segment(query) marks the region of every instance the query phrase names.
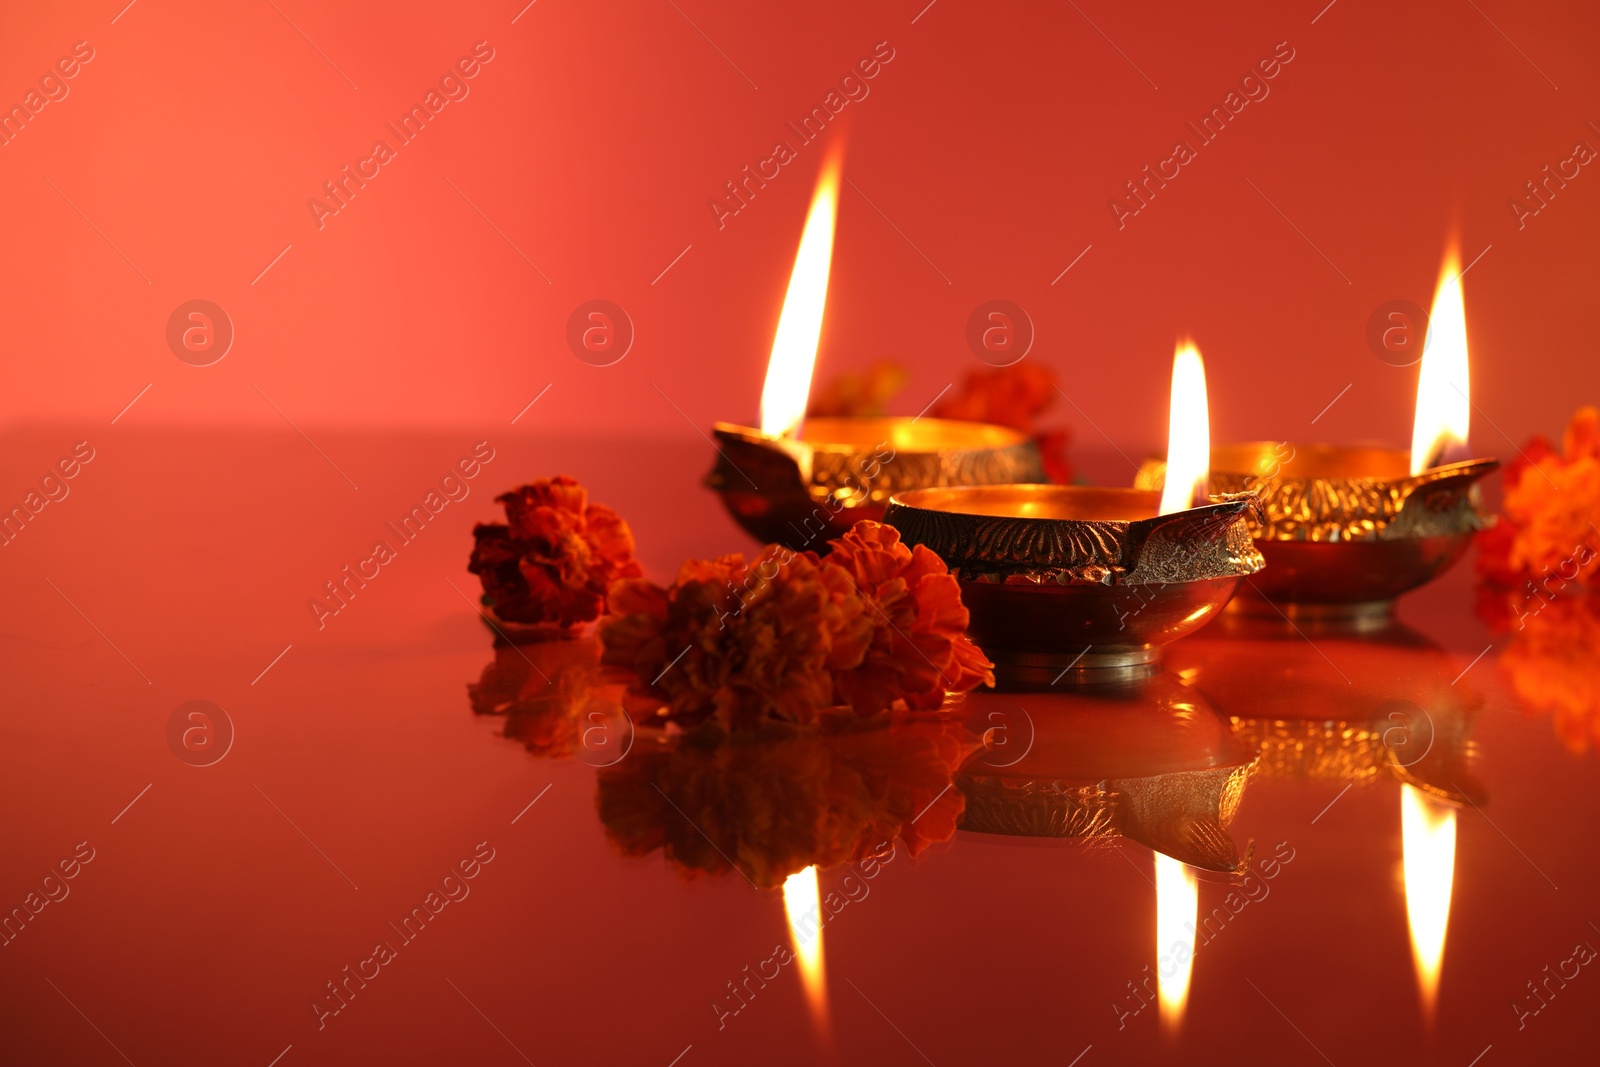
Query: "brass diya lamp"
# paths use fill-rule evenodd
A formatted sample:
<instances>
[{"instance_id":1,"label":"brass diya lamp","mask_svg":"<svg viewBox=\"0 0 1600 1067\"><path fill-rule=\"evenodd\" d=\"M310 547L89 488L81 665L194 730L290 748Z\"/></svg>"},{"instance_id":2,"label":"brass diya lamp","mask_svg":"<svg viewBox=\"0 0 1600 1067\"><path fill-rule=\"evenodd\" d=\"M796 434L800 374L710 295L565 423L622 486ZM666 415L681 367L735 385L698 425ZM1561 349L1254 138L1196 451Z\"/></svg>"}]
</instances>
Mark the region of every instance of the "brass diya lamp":
<instances>
[{"instance_id":1,"label":"brass diya lamp","mask_svg":"<svg viewBox=\"0 0 1600 1067\"><path fill-rule=\"evenodd\" d=\"M1177 473L1165 492L1030 484L914 490L895 494L885 517L908 545L925 545L943 560L958 580L970 617L968 633L996 666L996 684L1010 689L1047 689L1066 680L1076 683L1103 681L1108 670L1127 678L1155 673L1163 646L1201 627L1225 606L1246 578L1263 568L1262 556L1252 543L1247 523L1258 507L1253 493L1205 501L1207 420L1203 364L1193 345L1181 348L1175 361L1169 455Z\"/></svg>"},{"instance_id":2,"label":"brass diya lamp","mask_svg":"<svg viewBox=\"0 0 1600 1067\"><path fill-rule=\"evenodd\" d=\"M1453 252L1447 259L1430 320L1422 362L1411 450L1292 442L1256 442L1225 445L1211 451L1212 488L1219 492L1257 491L1263 512L1251 522L1252 534L1269 567L1236 601L1237 608L1293 617L1385 618L1397 597L1441 575L1465 553L1475 533L1494 521L1481 510L1476 483L1499 466L1498 459L1466 458L1470 414L1466 333L1460 275ZM1159 464L1145 464L1135 485L1160 486L1163 476Z\"/></svg>"},{"instance_id":3,"label":"brass diya lamp","mask_svg":"<svg viewBox=\"0 0 1600 1067\"><path fill-rule=\"evenodd\" d=\"M1036 445L1021 431L997 425L921 417L804 417L821 332L838 200L839 168L836 156L825 163L811 204L777 328L763 391L759 429L720 422L712 426L718 457L704 484L719 493L733 518L755 538L797 549L821 549L860 519L881 519L891 496L896 491L932 487L1043 481L1044 475Z\"/></svg>"},{"instance_id":4,"label":"brass diya lamp","mask_svg":"<svg viewBox=\"0 0 1600 1067\"><path fill-rule=\"evenodd\" d=\"M1204 695L1166 672L1139 682L1030 696L1021 704L1012 696L976 691L962 705L970 728L984 735L988 743L965 763L954 782L967 801L959 826L962 831L1016 837L1094 841L1122 837L1202 870L1237 874L1245 863L1228 830L1238 810L1256 755L1234 737L1228 721Z\"/></svg>"}]
</instances>

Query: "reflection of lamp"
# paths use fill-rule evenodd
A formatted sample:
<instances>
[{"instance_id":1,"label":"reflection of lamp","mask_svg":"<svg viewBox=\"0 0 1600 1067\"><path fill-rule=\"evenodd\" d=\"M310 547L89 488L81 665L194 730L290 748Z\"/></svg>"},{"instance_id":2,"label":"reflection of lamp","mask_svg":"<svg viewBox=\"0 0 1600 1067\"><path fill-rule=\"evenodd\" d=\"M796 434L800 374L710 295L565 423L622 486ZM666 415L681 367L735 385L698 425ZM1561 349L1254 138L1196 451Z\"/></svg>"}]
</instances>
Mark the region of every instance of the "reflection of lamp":
<instances>
[{"instance_id":1,"label":"reflection of lamp","mask_svg":"<svg viewBox=\"0 0 1600 1067\"><path fill-rule=\"evenodd\" d=\"M1235 743L1225 720L1201 694L1164 674L1126 686L1009 698L979 691L967 695L964 709L976 729L993 731L996 721L1005 724L1006 743L973 756L955 779L967 800L962 830L1023 837L1101 839L1123 836L1198 868L1231 873L1243 871L1244 862L1226 829L1236 814L1253 762Z\"/></svg>"},{"instance_id":2,"label":"reflection of lamp","mask_svg":"<svg viewBox=\"0 0 1600 1067\"><path fill-rule=\"evenodd\" d=\"M1204 635L1173 650L1172 668L1227 710L1237 744L1260 757L1255 773L1275 778L1308 778L1364 784L1380 780L1399 780L1449 804L1484 803L1484 790L1470 768L1474 750L1469 737L1481 698L1467 681L1455 684L1461 665L1424 636L1397 623L1377 632L1333 627L1293 629L1282 621L1228 613Z\"/></svg>"},{"instance_id":3,"label":"reflection of lamp","mask_svg":"<svg viewBox=\"0 0 1600 1067\"><path fill-rule=\"evenodd\" d=\"M1156 951L1158 959L1175 944L1192 944L1198 913L1198 884L1192 871L1182 862L1157 852L1155 856L1155 884L1157 896ZM1158 992L1161 1026L1170 1035L1176 1033L1181 1023L1189 992L1194 959L1192 948L1179 960L1174 960L1170 976L1165 968L1158 968Z\"/></svg>"},{"instance_id":4,"label":"reflection of lamp","mask_svg":"<svg viewBox=\"0 0 1600 1067\"><path fill-rule=\"evenodd\" d=\"M812 865L787 877L783 887L785 912L814 1023L822 1031L827 1025L826 988L823 950L822 909L817 868Z\"/></svg>"},{"instance_id":5,"label":"reflection of lamp","mask_svg":"<svg viewBox=\"0 0 1600 1067\"><path fill-rule=\"evenodd\" d=\"M1435 1007L1451 903L1455 865L1457 809L1432 799L1409 784L1402 786L1401 803L1404 883L1407 914L1424 1013L1431 1021Z\"/></svg>"}]
</instances>

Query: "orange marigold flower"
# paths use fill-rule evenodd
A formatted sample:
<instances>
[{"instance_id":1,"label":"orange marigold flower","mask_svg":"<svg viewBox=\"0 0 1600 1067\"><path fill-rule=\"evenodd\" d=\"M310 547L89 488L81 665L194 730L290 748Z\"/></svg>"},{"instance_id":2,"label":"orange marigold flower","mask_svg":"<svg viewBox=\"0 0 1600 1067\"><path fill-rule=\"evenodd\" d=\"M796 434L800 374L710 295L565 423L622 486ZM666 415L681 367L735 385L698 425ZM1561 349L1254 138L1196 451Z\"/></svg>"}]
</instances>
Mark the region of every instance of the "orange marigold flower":
<instances>
[{"instance_id":1,"label":"orange marigold flower","mask_svg":"<svg viewBox=\"0 0 1600 1067\"><path fill-rule=\"evenodd\" d=\"M611 617L602 625L603 662L631 669L635 675L624 704L637 715L659 714L686 725L712 719L729 729L768 719L804 723L835 703L833 672L859 663L870 639L871 624L865 617L867 607L844 572L819 560L815 553L793 551L772 544L748 565L739 554L685 563L668 590L642 580L620 582L611 592Z\"/></svg>"},{"instance_id":2,"label":"orange marigold flower","mask_svg":"<svg viewBox=\"0 0 1600 1067\"><path fill-rule=\"evenodd\" d=\"M907 549L894 529L875 522L859 522L845 537L832 541L828 558L771 545L748 565L740 555L685 563L670 589L642 580L619 582L612 590L609 619L602 625L603 663L629 668L635 677L624 703L635 716L660 716L687 726L712 720L729 729L769 720L808 724L825 710L845 703L863 717L892 709L938 709L947 693L993 683L992 666L964 634L968 615L960 600L959 586L938 557L925 548Z\"/></svg>"},{"instance_id":3,"label":"orange marigold flower","mask_svg":"<svg viewBox=\"0 0 1600 1067\"><path fill-rule=\"evenodd\" d=\"M1566 431L1560 453L1537 439L1526 448L1527 457L1508 466L1504 478L1503 516L1500 527L1480 537L1479 571L1486 579L1510 586L1521 582L1546 583L1556 576L1558 583L1573 582L1594 585L1596 569L1585 566L1600 550L1600 410L1589 406L1577 411Z\"/></svg>"},{"instance_id":4,"label":"orange marigold flower","mask_svg":"<svg viewBox=\"0 0 1600 1067\"><path fill-rule=\"evenodd\" d=\"M934 710L942 704L947 691L966 692L980 684L993 685L993 666L965 634L969 615L961 600L959 584L939 557L922 545L911 549L901 543L898 530L880 523L862 520L843 537L832 541L828 564L844 568L873 608L871 645L859 664L836 675L839 694L858 714L869 715L891 708L900 699L911 710Z\"/></svg>"},{"instance_id":5,"label":"orange marigold flower","mask_svg":"<svg viewBox=\"0 0 1600 1067\"><path fill-rule=\"evenodd\" d=\"M1036 420L1056 399L1054 374L1040 364L1023 361L1006 367L977 370L968 374L960 390L953 393L934 406L930 414L939 417L993 423L1032 432Z\"/></svg>"},{"instance_id":6,"label":"orange marigold flower","mask_svg":"<svg viewBox=\"0 0 1600 1067\"><path fill-rule=\"evenodd\" d=\"M638 578L643 571L633 557L634 543L629 525L607 506L589 503L585 487L569 476L559 476L533 482L496 498L506 509L507 524L477 524L469 571L477 575L496 616L505 621L544 627L568 633L600 617L610 585L620 579Z\"/></svg>"}]
</instances>

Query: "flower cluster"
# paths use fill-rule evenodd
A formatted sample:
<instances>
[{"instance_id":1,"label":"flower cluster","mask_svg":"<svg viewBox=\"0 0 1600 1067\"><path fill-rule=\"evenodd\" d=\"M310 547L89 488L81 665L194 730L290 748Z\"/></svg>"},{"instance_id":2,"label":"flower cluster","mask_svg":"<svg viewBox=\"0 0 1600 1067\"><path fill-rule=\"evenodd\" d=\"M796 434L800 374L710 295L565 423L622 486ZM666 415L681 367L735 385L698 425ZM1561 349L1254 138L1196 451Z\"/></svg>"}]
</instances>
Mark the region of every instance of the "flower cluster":
<instances>
[{"instance_id":1,"label":"flower cluster","mask_svg":"<svg viewBox=\"0 0 1600 1067\"><path fill-rule=\"evenodd\" d=\"M730 730L769 720L807 724L841 703L864 717L888 710L933 710L941 705L946 694L993 683L992 666L965 634L968 618L957 583L939 558L922 546L907 548L893 528L865 520L831 544L829 557L769 546L749 564L739 554L685 563L672 586L664 588L644 580L621 581L611 590L611 617L602 624L603 663L627 668L635 675L623 702L633 714L690 726L710 721Z\"/></svg>"},{"instance_id":2,"label":"flower cluster","mask_svg":"<svg viewBox=\"0 0 1600 1067\"><path fill-rule=\"evenodd\" d=\"M1587 406L1576 413L1567 428L1559 453L1547 440L1535 438L1505 470L1502 522L1479 536L1479 572L1486 579L1500 585L1543 585L1548 592L1552 579L1558 588L1570 582L1595 589L1600 568L1589 566L1600 553L1600 410Z\"/></svg>"},{"instance_id":3,"label":"flower cluster","mask_svg":"<svg viewBox=\"0 0 1600 1067\"><path fill-rule=\"evenodd\" d=\"M642 569L634 559L634 541L629 525L607 506L588 502L586 489L571 477L560 476L533 482L496 498L506 511L507 524L478 524L474 530L475 544L468 570L479 576L488 603L499 620L569 633L598 618L604 609L609 588L615 581L640 577Z\"/></svg>"},{"instance_id":4,"label":"flower cluster","mask_svg":"<svg viewBox=\"0 0 1600 1067\"><path fill-rule=\"evenodd\" d=\"M1057 484L1070 484L1075 476L1066 449L1070 439L1066 429L1043 430L1038 424L1042 415L1055 403L1058 391L1053 373L1041 364L1023 361L1006 367L975 370L968 374L958 389L939 399L926 414L940 418L991 423L1018 429L1032 436L1041 453L1046 475ZM862 373L841 375L818 390L807 414L815 415L881 415L910 376L902 365L883 360Z\"/></svg>"}]
</instances>

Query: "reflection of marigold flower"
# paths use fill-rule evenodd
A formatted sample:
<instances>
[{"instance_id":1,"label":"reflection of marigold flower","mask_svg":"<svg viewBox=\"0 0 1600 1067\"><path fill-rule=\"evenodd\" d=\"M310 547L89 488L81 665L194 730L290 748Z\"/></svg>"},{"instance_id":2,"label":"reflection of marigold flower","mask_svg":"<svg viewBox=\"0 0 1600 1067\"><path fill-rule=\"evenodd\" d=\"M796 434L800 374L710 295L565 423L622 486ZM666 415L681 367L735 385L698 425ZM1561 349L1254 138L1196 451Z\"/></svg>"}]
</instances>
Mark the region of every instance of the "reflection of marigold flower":
<instances>
[{"instance_id":1,"label":"reflection of marigold flower","mask_svg":"<svg viewBox=\"0 0 1600 1067\"><path fill-rule=\"evenodd\" d=\"M1479 571L1486 579L1504 584L1543 580L1552 575L1593 585L1596 569L1590 568L1574 577L1572 562L1580 551L1587 560L1600 550L1600 410L1587 406L1576 413L1566 431L1561 452L1557 452L1546 442L1536 439L1524 449L1527 459L1519 458L1507 466L1504 477L1503 519L1498 526L1480 536Z\"/></svg>"},{"instance_id":2,"label":"reflection of marigold flower","mask_svg":"<svg viewBox=\"0 0 1600 1067\"><path fill-rule=\"evenodd\" d=\"M498 645L494 660L486 665L478 682L468 685L469 700L475 714L506 716L504 736L522 741L529 751L541 756L568 757L576 751L581 739L583 709L598 695L600 682L599 645L593 638L570 641L555 641L526 646Z\"/></svg>"},{"instance_id":3,"label":"reflection of marigold flower","mask_svg":"<svg viewBox=\"0 0 1600 1067\"><path fill-rule=\"evenodd\" d=\"M1600 592L1574 597L1561 597L1548 601L1535 597L1534 610L1522 609L1514 638L1499 657L1519 697L1535 710L1552 714L1556 733L1569 750L1579 753L1600 745L1600 661Z\"/></svg>"},{"instance_id":4,"label":"reflection of marigold flower","mask_svg":"<svg viewBox=\"0 0 1600 1067\"><path fill-rule=\"evenodd\" d=\"M807 414L820 417L843 416L880 416L886 413L887 405L902 389L909 378L908 370L896 362L885 360L877 362L865 372L842 374L814 391L809 402Z\"/></svg>"},{"instance_id":5,"label":"reflection of marigold flower","mask_svg":"<svg viewBox=\"0 0 1600 1067\"><path fill-rule=\"evenodd\" d=\"M961 601L959 585L940 558L924 546L907 549L895 528L873 522L861 522L835 542L827 562L848 569L856 586L874 605L872 642L859 666L838 674L838 693L861 715L886 710L899 698L912 710L931 710L941 706L946 691L966 692L981 684L993 685L992 665L965 634L969 613Z\"/></svg>"},{"instance_id":6,"label":"reflection of marigold flower","mask_svg":"<svg viewBox=\"0 0 1600 1067\"><path fill-rule=\"evenodd\" d=\"M727 873L734 865L757 886L771 889L807 866L828 867L880 854L898 838L914 857L932 843L949 839L965 803L960 791L951 787L953 773L978 744L957 722L909 723L877 728L841 727L835 722L822 729L770 723L728 735L712 729L638 748L625 761L600 773L597 806L609 840L624 854L638 856L659 849L684 876Z\"/></svg>"},{"instance_id":7,"label":"reflection of marigold flower","mask_svg":"<svg viewBox=\"0 0 1600 1067\"><path fill-rule=\"evenodd\" d=\"M477 574L497 616L503 620L569 631L597 618L603 611L609 586L618 579L637 578L643 571L633 558L634 544L629 525L607 506L588 503L586 490L573 478L560 476L539 480L496 498L506 509L508 524L479 524L474 531L476 542L468 570Z\"/></svg>"},{"instance_id":8,"label":"reflection of marigold flower","mask_svg":"<svg viewBox=\"0 0 1600 1067\"><path fill-rule=\"evenodd\" d=\"M713 719L725 727L743 726L764 719L803 723L842 701L864 716L875 714L900 702L913 711L939 707L946 690L965 691L982 682L992 684L992 667L964 634L967 618L956 583L940 560L925 548L906 549L894 529L863 521L832 545L829 558L769 545L750 565L737 555L686 563L668 590L642 580L618 583L611 596L612 617L602 626L603 661L635 672L625 703L636 715L658 714L687 725Z\"/></svg>"}]
</instances>

